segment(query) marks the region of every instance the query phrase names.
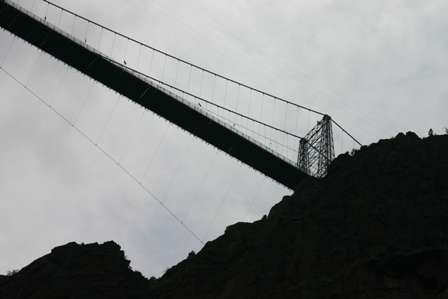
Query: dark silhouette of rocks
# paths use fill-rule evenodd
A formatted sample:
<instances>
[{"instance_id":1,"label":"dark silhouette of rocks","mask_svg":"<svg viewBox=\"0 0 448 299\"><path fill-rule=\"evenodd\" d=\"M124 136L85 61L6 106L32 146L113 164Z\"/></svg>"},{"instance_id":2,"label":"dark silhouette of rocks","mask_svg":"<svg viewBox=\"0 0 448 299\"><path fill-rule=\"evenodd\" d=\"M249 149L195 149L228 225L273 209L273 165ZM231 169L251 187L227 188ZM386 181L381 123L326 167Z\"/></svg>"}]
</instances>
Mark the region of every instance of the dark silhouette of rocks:
<instances>
[{"instance_id":1,"label":"dark silhouette of rocks","mask_svg":"<svg viewBox=\"0 0 448 299\"><path fill-rule=\"evenodd\" d=\"M288 196L272 208L268 215L253 223L238 223L228 227L222 236L206 245L198 254L191 253L184 261L169 269L160 279L146 280L131 269L118 245L111 243L100 245L78 245L71 243L38 260L11 277L0 278L0 298L242 298L448 298L448 136L436 136L420 139L413 133L406 133L389 140L384 140L353 153L339 156L333 163L325 180L309 179L302 181L292 196Z\"/></svg>"},{"instance_id":2,"label":"dark silhouette of rocks","mask_svg":"<svg viewBox=\"0 0 448 299\"><path fill-rule=\"evenodd\" d=\"M51 253L35 261L17 273L0 281L0 298L4 299L27 298L44 298L48 299L59 298L141 298L148 281L139 273L131 270L123 252L118 245L113 242L107 242L101 245L97 244L79 245L75 243L70 243L64 246L54 248Z\"/></svg>"}]
</instances>

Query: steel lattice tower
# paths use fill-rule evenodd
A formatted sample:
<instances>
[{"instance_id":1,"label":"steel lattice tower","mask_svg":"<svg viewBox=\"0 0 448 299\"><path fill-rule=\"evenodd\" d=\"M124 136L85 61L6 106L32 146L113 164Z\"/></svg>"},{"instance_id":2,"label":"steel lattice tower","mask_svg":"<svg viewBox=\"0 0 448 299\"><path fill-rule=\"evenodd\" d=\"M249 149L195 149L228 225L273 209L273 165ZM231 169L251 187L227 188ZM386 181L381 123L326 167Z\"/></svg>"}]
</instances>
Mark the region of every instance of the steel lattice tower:
<instances>
[{"instance_id":1,"label":"steel lattice tower","mask_svg":"<svg viewBox=\"0 0 448 299\"><path fill-rule=\"evenodd\" d=\"M297 166L307 174L310 174L310 163L308 151L309 151L308 141L305 139L301 139L300 141L299 148L299 152L298 157Z\"/></svg>"},{"instance_id":2,"label":"steel lattice tower","mask_svg":"<svg viewBox=\"0 0 448 299\"><path fill-rule=\"evenodd\" d=\"M335 156L331 116L325 115L322 120L318 121L316 126L312 128L308 134L300 141L297 165L304 172L319 178L325 177L329 166Z\"/></svg>"}]
</instances>

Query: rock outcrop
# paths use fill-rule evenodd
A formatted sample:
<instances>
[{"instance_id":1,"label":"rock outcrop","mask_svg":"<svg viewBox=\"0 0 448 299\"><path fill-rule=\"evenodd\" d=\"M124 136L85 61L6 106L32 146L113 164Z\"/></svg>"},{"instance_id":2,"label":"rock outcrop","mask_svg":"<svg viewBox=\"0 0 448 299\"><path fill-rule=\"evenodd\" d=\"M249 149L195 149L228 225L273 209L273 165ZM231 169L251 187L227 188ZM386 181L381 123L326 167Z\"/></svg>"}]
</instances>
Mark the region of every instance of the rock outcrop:
<instances>
[{"instance_id":1,"label":"rock outcrop","mask_svg":"<svg viewBox=\"0 0 448 299\"><path fill-rule=\"evenodd\" d=\"M0 284L0 298L5 299L28 298L50 299L63 298L143 298L148 281L139 273L131 270L123 252L118 245L113 242L107 242L101 245L97 244L80 245L73 242L53 249L51 253L38 259L17 273L6 278Z\"/></svg>"},{"instance_id":2,"label":"rock outcrop","mask_svg":"<svg viewBox=\"0 0 448 299\"><path fill-rule=\"evenodd\" d=\"M422 140L412 133L398 135L395 139L381 141L350 155L342 155L335 160L326 178L322 180L309 179L300 185L293 196L285 198L271 210L267 217L252 224L240 223L229 227L223 236L207 244L202 251L169 270L164 276L151 285L155 297L160 298L433 298L446 292L448 272L447 264L448 252L448 136L435 136Z\"/></svg>"}]
</instances>

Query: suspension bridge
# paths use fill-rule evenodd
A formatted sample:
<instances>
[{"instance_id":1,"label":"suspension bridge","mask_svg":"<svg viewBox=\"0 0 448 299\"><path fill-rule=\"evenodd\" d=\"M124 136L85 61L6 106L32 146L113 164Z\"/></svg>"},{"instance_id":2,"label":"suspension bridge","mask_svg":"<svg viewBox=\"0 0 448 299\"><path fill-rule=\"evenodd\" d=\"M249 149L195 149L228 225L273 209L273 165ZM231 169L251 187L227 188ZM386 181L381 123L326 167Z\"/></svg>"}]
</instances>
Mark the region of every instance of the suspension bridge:
<instances>
[{"instance_id":1,"label":"suspension bridge","mask_svg":"<svg viewBox=\"0 0 448 299\"><path fill-rule=\"evenodd\" d=\"M331 162L335 156L334 134L344 136L357 146L362 144L328 114L279 97L224 76L155 48L84 17L46 0L30 1L31 5L26 7L9 0L2 0L0 4L0 27L80 72L138 104L283 185L292 189L306 176L324 177ZM303 120L305 113L313 116L314 123L305 125ZM71 21L64 25L63 20L69 17Z\"/></svg>"}]
</instances>

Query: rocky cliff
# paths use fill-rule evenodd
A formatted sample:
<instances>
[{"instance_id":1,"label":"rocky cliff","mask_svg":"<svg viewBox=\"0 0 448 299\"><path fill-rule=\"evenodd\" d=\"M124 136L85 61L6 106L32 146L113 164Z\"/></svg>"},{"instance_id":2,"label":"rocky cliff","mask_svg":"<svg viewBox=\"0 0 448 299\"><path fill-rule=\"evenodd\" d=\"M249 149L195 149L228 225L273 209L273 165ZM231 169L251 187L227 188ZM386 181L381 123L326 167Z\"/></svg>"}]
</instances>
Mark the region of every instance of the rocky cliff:
<instances>
[{"instance_id":1,"label":"rocky cliff","mask_svg":"<svg viewBox=\"0 0 448 299\"><path fill-rule=\"evenodd\" d=\"M274 207L266 218L252 224L240 223L229 227L224 235L213 242L208 243L201 252L169 270L163 277L152 284L153 294L161 298L359 298L432 298L444 295L448 286L448 157L448 136L435 136L422 140L412 133L398 135L395 139L381 141L357 152L352 156L344 154L335 160L326 178L322 180L309 180L302 183L292 197L286 197Z\"/></svg>"},{"instance_id":2,"label":"rocky cliff","mask_svg":"<svg viewBox=\"0 0 448 299\"><path fill-rule=\"evenodd\" d=\"M143 298L148 281L140 273L132 271L129 266L129 262L118 245L113 242L107 242L101 245L95 244L81 245L74 243L55 248L49 254L38 259L17 273L0 280L0 299L29 298L55 299L64 298Z\"/></svg>"},{"instance_id":3,"label":"rocky cliff","mask_svg":"<svg viewBox=\"0 0 448 299\"><path fill-rule=\"evenodd\" d=\"M197 254L192 254L185 260L168 270L162 278L148 281L130 270L118 245L106 244L112 251L105 255L97 244L98 254L84 246L69 244L59 254L57 249L13 276L0 280L0 298L245 298L448 298L448 136L437 136L421 139L411 132L365 147L353 154L340 156L334 161L327 177L321 180L309 179L299 184L293 196L287 197L271 209L270 214L253 223L239 223L228 227L224 235L209 243ZM72 297L62 295L70 293Z\"/></svg>"}]
</instances>

